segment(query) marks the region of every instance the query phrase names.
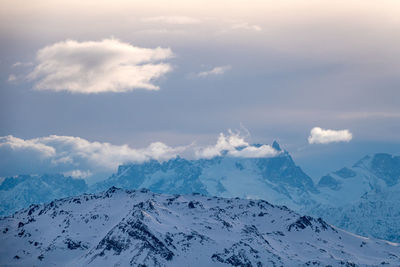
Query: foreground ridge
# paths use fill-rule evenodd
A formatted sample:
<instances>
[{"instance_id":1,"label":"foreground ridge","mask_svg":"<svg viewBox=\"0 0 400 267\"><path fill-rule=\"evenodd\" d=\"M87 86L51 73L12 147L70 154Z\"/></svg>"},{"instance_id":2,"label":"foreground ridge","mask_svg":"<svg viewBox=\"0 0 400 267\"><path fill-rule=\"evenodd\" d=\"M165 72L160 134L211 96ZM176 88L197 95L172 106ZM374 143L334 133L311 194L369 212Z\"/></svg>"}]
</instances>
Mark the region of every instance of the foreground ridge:
<instances>
[{"instance_id":1,"label":"foreground ridge","mask_svg":"<svg viewBox=\"0 0 400 267\"><path fill-rule=\"evenodd\" d=\"M276 206L262 200L229 199L197 195L167 195L153 193L147 190L133 191L124 190L113 187L106 191L98 194L89 194L57 200L48 204L31 206L10 216L0 219L0 265L5 266L87 266L256 266L301 266L305 265L324 266L374 266L384 264L398 266L400 262L400 248L398 244L360 237L335 228L320 219L300 215L283 206Z\"/></svg>"}]
</instances>

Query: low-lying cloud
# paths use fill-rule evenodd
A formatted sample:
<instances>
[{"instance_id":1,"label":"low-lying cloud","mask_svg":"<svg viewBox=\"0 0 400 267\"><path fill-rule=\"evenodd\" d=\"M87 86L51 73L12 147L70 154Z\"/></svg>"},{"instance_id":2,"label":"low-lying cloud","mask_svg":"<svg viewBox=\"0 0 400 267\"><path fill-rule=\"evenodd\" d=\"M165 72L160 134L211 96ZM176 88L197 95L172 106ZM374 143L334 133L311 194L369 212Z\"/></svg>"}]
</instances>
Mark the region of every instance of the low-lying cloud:
<instances>
[{"instance_id":1,"label":"low-lying cloud","mask_svg":"<svg viewBox=\"0 0 400 267\"><path fill-rule=\"evenodd\" d=\"M242 137L237 133L230 131L228 135L221 133L215 145L209 146L197 146L191 145L185 146L171 147L161 142L155 142L144 148L135 149L127 145L115 145L104 142L92 142L82 138L69 136L62 136L52 135L45 137L29 139L23 139L11 136L0 137L0 176L6 176L22 174L62 173L74 177L86 178L101 173L113 173L120 164L153 160L164 161L175 157L179 155L188 158L211 158L216 156L227 155L233 157L242 157L247 158L276 156L279 152L268 145L255 146L251 145Z\"/></svg>"},{"instance_id":2,"label":"low-lying cloud","mask_svg":"<svg viewBox=\"0 0 400 267\"><path fill-rule=\"evenodd\" d=\"M35 82L35 90L67 91L73 93L81 93L85 94L111 92L125 92L137 89L157 90L160 88L152 82L161 77L173 69L169 64L162 62L174 56L170 48L143 48L134 46L116 39L105 39L101 41L93 41L79 42L72 40L60 42L44 47L37 52L36 59L36 64L33 71L28 74L27 78Z\"/></svg>"},{"instance_id":3,"label":"low-lying cloud","mask_svg":"<svg viewBox=\"0 0 400 267\"><path fill-rule=\"evenodd\" d=\"M156 142L151 144L147 147L140 149L134 149L126 145L115 145L104 142L91 142L82 138L77 137L52 135L50 136L24 140L13 136L0 137L0 154L2 159L7 159L0 161L1 170L5 170L15 168L14 171L21 170L25 173L37 173L45 171L69 173L75 176L82 174L87 177L89 173L103 172L113 170L120 164L131 162L141 162L152 159L159 160L165 160L176 156L185 149L181 147L172 148L160 142ZM10 171L7 175L14 172Z\"/></svg>"},{"instance_id":4,"label":"low-lying cloud","mask_svg":"<svg viewBox=\"0 0 400 267\"><path fill-rule=\"evenodd\" d=\"M309 144L326 144L336 142L349 142L352 138L353 137L351 132L347 129L343 130L337 130L323 129L319 127L314 127L310 132L310 137L309 135L308 140Z\"/></svg>"}]
</instances>

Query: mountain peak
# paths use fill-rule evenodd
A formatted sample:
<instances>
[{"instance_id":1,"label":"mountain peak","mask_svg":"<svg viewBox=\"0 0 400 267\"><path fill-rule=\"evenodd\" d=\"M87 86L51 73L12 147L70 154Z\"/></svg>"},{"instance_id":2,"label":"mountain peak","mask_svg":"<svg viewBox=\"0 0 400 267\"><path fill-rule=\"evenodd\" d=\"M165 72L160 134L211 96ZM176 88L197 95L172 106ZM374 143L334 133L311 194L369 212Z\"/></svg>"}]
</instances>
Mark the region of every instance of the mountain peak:
<instances>
[{"instance_id":1,"label":"mountain peak","mask_svg":"<svg viewBox=\"0 0 400 267\"><path fill-rule=\"evenodd\" d=\"M279 152L280 151L282 151L280 146L278 142L275 140L274 139L272 146L275 150Z\"/></svg>"},{"instance_id":2,"label":"mountain peak","mask_svg":"<svg viewBox=\"0 0 400 267\"><path fill-rule=\"evenodd\" d=\"M390 265L398 264L399 247L379 240L362 238L332 227L323 220L298 214L284 207L272 205L263 200L230 199L195 195L168 195L152 193L145 191L127 191L111 187L107 192L70 197L42 205L34 205L11 216L0 218L0 241L5 245L0 247L0 265L7 265L11 262L13 266L48 266L63 262L71 266L212 266L216 265L245 266L262 266L266 263L276 266L322 265L327 266L376 266L384 262ZM117 189L120 194L106 194Z\"/></svg>"},{"instance_id":3,"label":"mountain peak","mask_svg":"<svg viewBox=\"0 0 400 267\"><path fill-rule=\"evenodd\" d=\"M368 155L364 157L355 164L354 163L353 168L360 168L368 171L375 175L376 177L385 181L388 186L393 186L400 182L400 156L395 156L390 154L384 153L375 153L377 154Z\"/></svg>"}]
</instances>

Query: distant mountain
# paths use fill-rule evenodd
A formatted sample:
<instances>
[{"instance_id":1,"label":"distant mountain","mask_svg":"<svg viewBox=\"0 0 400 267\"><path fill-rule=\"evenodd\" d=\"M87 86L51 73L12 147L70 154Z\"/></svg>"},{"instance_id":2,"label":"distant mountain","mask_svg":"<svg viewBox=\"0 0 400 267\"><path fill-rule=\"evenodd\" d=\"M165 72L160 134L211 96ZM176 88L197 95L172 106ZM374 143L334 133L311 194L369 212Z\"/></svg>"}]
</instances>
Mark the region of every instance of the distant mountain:
<instances>
[{"instance_id":1,"label":"distant mountain","mask_svg":"<svg viewBox=\"0 0 400 267\"><path fill-rule=\"evenodd\" d=\"M295 208L307 204L311 200L310 193L318 193L311 178L302 171L294 162L289 153L280 149L279 145L275 142L272 146L281 153L273 157L257 158L242 158L225 155L209 159L189 160L178 157L165 162L159 162L154 160L143 163L128 164L120 166L117 173L108 179L94 185L90 190L94 192L105 190L112 186L128 189L134 189L147 188L154 192L174 194L200 193L206 195L226 197L233 197L261 199Z\"/></svg>"},{"instance_id":2,"label":"distant mountain","mask_svg":"<svg viewBox=\"0 0 400 267\"><path fill-rule=\"evenodd\" d=\"M113 186L129 189L147 188L155 192L177 194L186 194L196 192L212 196L263 199L276 204L285 205L304 214L311 214L322 217L332 224L361 235L370 236L400 242L400 205L398 199L400 195L400 161L398 157L387 154L377 154L364 157L350 168L346 167L322 177L316 186L309 177L294 162L288 152L281 150L278 144L274 142L275 149L280 152L277 156L265 158L238 158L226 156L215 157L211 159L187 160L179 157L165 162L152 161L141 164L129 164L120 166L117 174L91 188L91 192L97 192Z\"/></svg>"},{"instance_id":3,"label":"distant mountain","mask_svg":"<svg viewBox=\"0 0 400 267\"><path fill-rule=\"evenodd\" d=\"M53 175L22 175L15 177L11 177L5 178L3 182L0 185L0 215L5 215L10 214L18 210L25 208L31 204L45 203L50 202L55 199L63 198L68 196L79 195L87 191L88 189L87 185L83 179L76 179L59 174L55 174Z\"/></svg>"},{"instance_id":4,"label":"distant mountain","mask_svg":"<svg viewBox=\"0 0 400 267\"><path fill-rule=\"evenodd\" d=\"M98 194L67 198L42 205L34 205L11 216L0 219L0 266L199 266L381 266L397 266L400 262L400 246L389 242L359 237L331 226L322 220L300 215L284 207L272 205L262 200L228 199L195 195L159 195L146 190L136 191L126 191L110 187L108 191Z\"/></svg>"},{"instance_id":5,"label":"distant mountain","mask_svg":"<svg viewBox=\"0 0 400 267\"><path fill-rule=\"evenodd\" d=\"M350 168L343 168L337 171L324 176L320 180L317 186L320 193L317 197L318 206L308 207L303 212L308 212L318 216L322 216L329 222L337 226L362 235L379 237L380 238L400 242L400 157L387 154L380 153L364 157Z\"/></svg>"},{"instance_id":6,"label":"distant mountain","mask_svg":"<svg viewBox=\"0 0 400 267\"><path fill-rule=\"evenodd\" d=\"M247 199L263 199L275 204L284 205L298 212L324 218L331 224L364 236L368 236L400 242L400 157L381 153L364 157L351 167L346 167L323 176L317 184L295 164L289 153L281 149L278 143L274 142L273 147L278 153L274 157L252 158L234 157L227 153L208 159L190 160L178 157L162 162L153 160L142 163L125 164L118 167L118 172L107 179L88 187L83 180L66 177L62 175L22 176L7 178L0 185L0 215L7 215L31 204L48 202L62 197L78 195L84 192L101 192L113 186L126 189L136 189L147 188L154 192L172 194L182 194L199 193L210 196L229 197L237 197Z\"/></svg>"}]
</instances>

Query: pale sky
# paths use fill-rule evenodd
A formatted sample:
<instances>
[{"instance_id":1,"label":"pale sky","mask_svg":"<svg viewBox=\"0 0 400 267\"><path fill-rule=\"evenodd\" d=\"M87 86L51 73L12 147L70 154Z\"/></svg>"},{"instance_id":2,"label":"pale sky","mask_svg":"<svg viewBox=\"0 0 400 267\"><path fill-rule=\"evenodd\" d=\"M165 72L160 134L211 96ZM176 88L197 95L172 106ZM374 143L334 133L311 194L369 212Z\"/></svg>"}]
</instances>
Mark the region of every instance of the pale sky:
<instances>
[{"instance_id":1,"label":"pale sky","mask_svg":"<svg viewBox=\"0 0 400 267\"><path fill-rule=\"evenodd\" d=\"M13 136L0 142L1 168L0 176L18 174L22 160L30 157L31 147L48 150L42 142L51 135L74 137L68 140L85 140L89 142L109 143L112 148L128 146L129 153L147 153L150 143L161 142L169 148L167 155L175 155L176 149L194 144L205 147L216 144L220 132L228 136L228 129L240 129L245 132L247 142L269 144L276 139L292 154L298 164L315 178L342 166L350 165L367 153L384 152L400 154L400 1L371 1L156 1L0 1L0 136ZM52 168L47 168L48 160L40 163L34 162L25 171L57 171L58 165L53 162ZM57 142L56 160L71 152ZM81 171L93 171L88 167L77 167ZM75 171L64 166L60 171Z\"/></svg>"}]
</instances>

